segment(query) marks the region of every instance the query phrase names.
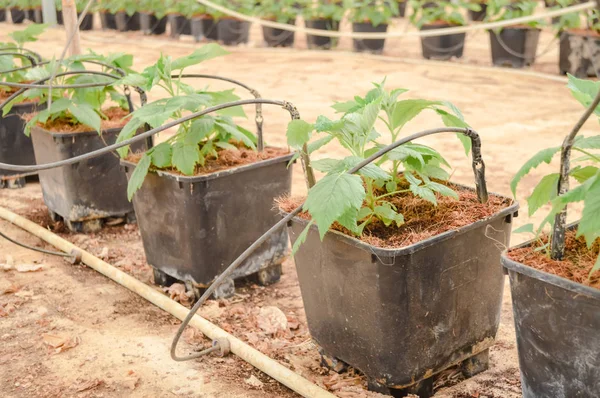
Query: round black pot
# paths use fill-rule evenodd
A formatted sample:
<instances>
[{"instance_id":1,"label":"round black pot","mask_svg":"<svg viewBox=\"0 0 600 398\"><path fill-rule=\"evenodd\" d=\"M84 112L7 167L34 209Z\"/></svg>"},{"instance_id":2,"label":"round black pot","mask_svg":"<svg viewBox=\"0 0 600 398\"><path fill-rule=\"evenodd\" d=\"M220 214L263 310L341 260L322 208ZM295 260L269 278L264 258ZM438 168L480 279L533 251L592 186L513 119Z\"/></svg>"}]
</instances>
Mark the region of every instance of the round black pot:
<instances>
[{"instance_id":1,"label":"round black pot","mask_svg":"<svg viewBox=\"0 0 600 398\"><path fill-rule=\"evenodd\" d=\"M57 24L59 25L63 25L64 23L63 17L62 10L57 10L56 13Z\"/></svg>"},{"instance_id":2,"label":"round black pot","mask_svg":"<svg viewBox=\"0 0 600 398\"><path fill-rule=\"evenodd\" d=\"M329 49L333 48L337 45L338 39L321 36L307 34L307 44L309 49ZM307 28L324 30L333 31L339 31L339 22L335 21L331 19L320 19L318 20L309 20L305 21L306 26Z\"/></svg>"},{"instance_id":3,"label":"round black pot","mask_svg":"<svg viewBox=\"0 0 600 398\"><path fill-rule=\"evenodd\" d=\"M88 31L93 30L93 14L86 14L80 26L80 30L83 31ZM62 15L62 10L57 10L57 24L62 25L64 24L63 13ZM78 14L78 18L80 15L82 14Z\"/></svg>"},{"instance_id":4,"label":"round black pot","mask_svg":"<svg viewBox=\"0 0 600 398\"><path fill-rule=\"evenodd\" d=\"M401 0L403 1L398 1L399 15L401 17L405 17L406 13L407 5L407 1L405 0Z\"/></svg>"},{"instance_id":5,"label":"round black pot","mask_svg":"<svg viewBox=\"0 0 600 398\"><path fill-rule=\"evenodd\" d=\"M467 378L488 368L488 348L493 345L500 321L504 276L500 264L501 249L495 239L508 246L513 214L518 210L518 204L513 204L490 217L454 231L438 235L401 249L384 249L370 245L336 231L328 231L322 242L316 227L311 227L305 242L294 256L299 283L311 337L323 349L325 365L345 363L367 375L369 389L388 395L401 396L411 393L430 398L435 375L459 363ZM295 216L290 226L290 238L294 243L309 222Z\"/></svg>"},{"instance_id":6,"label":"round black pot","mask_svg":"<svg viewBox=\"0 0 600 398\"><path fill-rule=\"evenodd\" d=\"M422 50L423 58L428 59L447 60L453 57L460 58L462 57L465 43L465 33L456 34L441 36L421 37ZM420 30L432 30L446 28L450 27L450 24L437 24L435 25L424 25Z\"/></svg>"},{"instance_id":7,"label":"round black pot","mask_svg":"<svg viewBox=\"0 0 600 398\"><path fill-rule=\"evenodd\" d=\"M153 14L140 12L140 27L142 31L145 35L158 35L166 33L167 17L163 17L159 19Z\"/></svg>"},{"instance_id":8,"label":"round black pot","mask_svg":"<svg viewBox=\"0 0 600 398\"><path fill-rule=\"evenodd\" d=\"M106 12L99 12L100 16L101 24L103 30L115 30L117 29L116 20L115 14L110 13Z\"/></svg>"},{"instance_id":9,"label":"round black pot","mask_svg":"<svg viewBox=\"0 0 600 398\"><path fill-rule=\"evenodd\" d=\"M293 47L295 40L295 32L262 26L263 35L264 39L268 47ZM296 19L286 21L287 24L296 25Z\"/></svg>"},{"instance_id":10,"label":"round black pot","mask_svg":"<svg viewBox=\"0 0 600 398\"><path fill-rule=\"evenodd\" d=\"M480 4L481 9L482 10L478 11L469 10L469 13L468 11L469 16L472 21L481 21L485 18L487 11L487 4L483 3Z\"/></svg>"},{"instance_id":11,"label":"round black pot","mask_svg":"<svg viewBox=\"0 0 600 398\"><path fill-rule=\"evenodd\" d=\"M36 103L15 104L7 115L0 117L0 143L0 162L5 163L19 165L30 165L35 164L35 159L33 146L31 138L26 136L24 133L25 122L21 115L32 113L36 110ZM9 180L5 178L20 174L17 172L0 169L0 189L4 186L17 188L25 186L25 178L18 178Z\"/></svg>"},{"instance_id":12,"label":"round black pot","mask_svg":"<svg viewBox=\"0 0 600 398\"><path fill-rule=\"evenodd\" d=\"M502 257L502 265L508 269L512 294L513 310L521 375L523 398L556 398L560 397L597 398L600 390L600 322L600 290L579 284L558 276L543 272L512 260L504 253Z\"/></svg>"},{"instance_id":13,"label":"round black pot","mask_svg":"<svg viewBox=\"0 0 600 398\"><path fill-rule=\"evenodd\" d=\"M538 45L539 37L541 30L530 28L503 28L500 33L489 31L491 45L492 59L494 66L509 66L515 68L521 68L533 64L535 60Z\"/></svg>"},{"instance_id":14,"label":"round black pot","mask_svg":"<svg viewBox=\"0 0 600 398\"><path fill-rule=\"evenodd\" d=\"M0 22L5 22L6 20L6 9L0 9Z\"/></svg>"},{"instance_id":15,"label":"round black pot","mask_svg":"<svg viewBox=\"0 0 600 398\"><path fill-rule=\"evenodd\" d=\"M250 22L231 19L220 19L217 24L217 36L219 41L226 45L237 45L249 42Z\"/></svg>"},{"instance_id":16,"label":"round black pot","mask_svg":"<svg viewBox=\"0 0 600 398\"><path fill-rule=\"evenodd\" d=\"M124 11L120 11L115 14L116 29L120 32L133 31L140 31L140 14L137 12L130 16Z\"/></svg>"},{"instance_id":17,"label":"round black pot","mask_svg":"<svg viewBox=\"0 0 600 398\"><path fill-rule=\"evenodd\" d=\"M121 217L134 221L133 206L127 199L127 179L120 166L120 160L114 154L110 153L105 155L83 161L71 166L66 166L43 171L38 174L45 203L54 219L62 218L71 231L90 232L101 227L104 219L112 217ZM121 129L112 129L104 130L101 137L96 131L69 133L60 133L48 131L38 126L33 126L31 134L37 164L67 159L93 151L114 143ZM137 150L146 150L146 142L137 145Z\"/></svg>"},{"instance_id":18,"label":"round black pot","mask_svg":"<svg viewBox=\"0 0 600 398\"><path fill-rule=\"evenodd\" d=\"M569 73L579 78L595 77L600 74L600 70L596 70L593 65L597 64L600 69L600 37L593 34L590 35L576 34L564 31L561 34L559 60L559 67L561 74Z\"/></svg>"},{"instance_id":19,"label":"round black pot","mask_svg":"<svg viewBox=\"0 0 600 398\"><path fill-rule=\"evenodd\" d=\"M359 52L368 52L378 54L382 53L384 48L385 43L385 39L353 39L353 45L354 51ZM388 26L387 24L381 24L375 27L369 22L364 23L352 23L353 32L368 33L378 32L382 33L387 32Z\"/></svg>"},{"instance_id":20,"label":"round black pot","mask_svg":"<svg viewBox=\"0 0 600 398\"><path fill-rule=\"evenodd\" d=\"M19 9L15 8L10 8L11 19L14 24L22 24L25 19L26 14L24 10Z\"/></svg>"},{"instance_id":21,"label":"round black pot","mask_svg":"<svg viewBox=\"0 0 600 398\"><path fill-rule=\"evenodd\" d=\"M280 219L272 204L276 198L291 193L292 168L287 166L292 154L199 176L182 176L163 171L149 173L133 200L147 261L155 270L155 281L162 284L173 279L207 287L239 255ZM279 280L282 263L288 255L288 231L282 228L264 243L232 273L224 285L216 291L216 298L234 295L234 279L257 274L260 284L269 284ZM121 161L129 178L136 167L133 163ZM231 195L232 189L239 194Z\"/></svg>"},{"instance_id":22,"label":"round black pot","mask_svg":"<svg viewBox=\"0 0 600 398\"><path fill-rule=\"evenodd\" d=\"M25 12L26 19L30 21L35 22L35 10L33 9L26 9Z\"/></svg>"},{"instance_id":23,"label":"round black pot","mask_svg":"<svg viewBox=\"0 0 600 398\"><path fill-rule=\"evenodd\" d=\"M215 41L219 41L219 35L218 37L219 31L218 27L220 22L211 17L204 17L201 19L202 23L202 33L204 37L208 40Z\"/></svg>"},{"instance_id":24,"label":"round black pot","mask_svg":"<svg viewBox=\"0 0 600 398\"><path fill-rule=\"evenodd\" d=\"M172 14L167 16L170 28L170 36L173 38L177 38L181 35L192 35L191 25L190 20L184 16Z\"/></svg>"}]
</instances>

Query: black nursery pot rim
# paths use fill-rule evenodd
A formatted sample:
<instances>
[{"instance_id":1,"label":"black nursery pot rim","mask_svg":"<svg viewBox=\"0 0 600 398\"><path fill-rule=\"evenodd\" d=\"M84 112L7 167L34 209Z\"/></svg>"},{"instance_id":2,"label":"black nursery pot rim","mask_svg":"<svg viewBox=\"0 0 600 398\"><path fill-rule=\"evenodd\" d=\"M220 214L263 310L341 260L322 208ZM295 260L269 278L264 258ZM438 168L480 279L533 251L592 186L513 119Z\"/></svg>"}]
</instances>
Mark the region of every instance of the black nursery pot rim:
<instances>
[{"instance_id":1,"label":"black nursery pot rim","mask_svg":"<svg viewBox=\"0 0 600 398\"><path fill-rule=\"evenodd\" d=\"M295 153L291 152L285 155L263 160L256 162L225 169L217 170L211 173L194 176L186 176L163 170L150 170L150 172L156 173L158 176L185 183L194 183L211 180L222 177L226 175L231 175L282 162L287 162L293 158ZM136 167L138 164L121 158L121 164L125 166Z\"/></svg>"},{"instance_id":2,"label":"black nursery pot rim","mask_svg":"<svg viewBox=\"0 0 600 398\"><path fill-rule=\"evenodd\" d=\"M490 219L505 217L514 214L519 208L519 202L513 201L509 206L490 216L454 230L447 231L418 242L399 248L381 248L364 242L356 238L335 230L330 229L326 234L333 234L335 238L345 241L348 245L353 245L363 250L370 252L376 256L383 257L393 257L410 255L431 246L455 237L459 236L472 230L488 224ZM294 221L306 226L310 221L295 215ZM491 193L489 194L505 199L511 199L502 195ZM280 210L280 213L286 215L290 213ZM317 225L312 225L311 229L317 229ZM465 187L474 192L475 190L469 187Z\"/></svg>"},{"instance_id":3,"label":"black nursery pot rim","mask_svg":"<svg viewBox=\"0 0 600 398\"><path fill-rule=\"evenodd\" d=\"M528 30L533 31L537 31L541 32L543 30L540 28L535 27L515 26L508 26L501 28L498 30L492 29L488 30L488 32L497 33L501 33L501 31L506 30L521 30L525 31Z\"/></svg>"},{"instance_id":4,"label":"black nursery pot rim","mask_svg":"<svg viewBox=\"0 0 600 398\"><path fill-rule=\"evenodd\" d=\"M600 289L598 289L575 282L563 277L537 269L522 263L512 260L508 255L509 250L518 248L522 248L533 245L534 241L532 240L503 251L501 255L502 266L509 270L529 277L534 278L558 287L568 290L577 294L580 294L591 297L600 301Z\"/></svg>"}]
</instances>

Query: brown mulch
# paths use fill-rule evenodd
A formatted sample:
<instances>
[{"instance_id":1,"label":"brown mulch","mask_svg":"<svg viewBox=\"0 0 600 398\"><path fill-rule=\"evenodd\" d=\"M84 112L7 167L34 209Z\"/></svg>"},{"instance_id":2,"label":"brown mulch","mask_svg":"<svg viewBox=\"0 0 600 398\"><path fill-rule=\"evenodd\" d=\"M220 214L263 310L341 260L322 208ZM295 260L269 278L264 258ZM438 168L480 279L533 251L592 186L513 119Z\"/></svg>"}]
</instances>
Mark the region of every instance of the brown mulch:
<instances>
[{"instance_id":1,"label":"brown mulch","mask_svg":"<svg viewBox=\"0 0 600 398\"><path fill-rule=\"evenodd\" d=\"M261 153L248 148L238 146L238 150L218 150L218 157L211 156L206 158L204 166L197 165L193 176L203 175L239 166L255 163L264 160L280 157L290 153L287 148L265 147ZM136 153L128 156L126 160L137 164L143 153ZM185 175L173 167L172 168L160 169L178 175Z\"/></svg>"},{"instance_id":2,"label":"brown mulch","mask_svg":"<svg viewBox=\"0 0 600 398\"><path fill-rule=\"evenodd\" d=\"M39 126L49 131L60 133L69 133L88 132L92 130L89 126L81 124L75 124L71 119L59 118L53 121L50 121L44 124L38 123ZM119 107L111 107L102 111L107 118L108 119L101 119L101 129L105 130L117 128L121 128L127 124L128 120L124 120L125 117L129 115L129 112ZM22 115L24 120L29 121L33 116L33 114Z\"/></svg>"},{"instance_id":3,"label":"brown mulch","mask_svg":"<svg viewBox=\"0 0 600 398\"><path fill-rule=\"evenodd\" d=\"M15 93L18 89L15 88L3 87L1 88L0 89L0 103L1 103L8 99L11 95ZM38 99L34 99L22 98L22 100L17 102L18 104L34 102Z\"/></svg>"},{"instance_id":4,"label":"brown mulch","mask_svg":"<svg viewBox=\"0 0 600 398\"><path fill-rule=\"evenodd\" d=\"M596 272L589 278L590 272L594 266L600 251L600 239L595 242L589 250L587 247L586 242L583 237L576 238L576 231L568 231L566 234L566 247L564 260L560 261L551 259L545 250L535 250L548 242L548 236L544 236L533 246L509 250L508 256L515 261L532 267L536 269L556 275L584 285L600 289L600 271Z\"/></svg>"},{"instance_id":5,"label":"brown mulch","mask_svg":"<svg viewBox=\"0 0 600 398\"><path fill-rule=\"evenodd\" d=\"M399 227L394 225L386 226L377 219L367 226L359 240L374 246L382 248L402 248L448 231L455 230L481 220L486 219L512 204L512 200L491 194L488 203L484 204L479 203L475 192L466 188L449 183L445 183L458 193L459 200L436 194L438 205L436 206L429 202L410 193L404 193L386 198L404 217L405 223ZM305 198L282 198L278 200L278 207L285 212L291 212L302 203ZM352 233L336 222L331 228L347 235L355 237ZM298 215L305 219L310 219L310 213L303 212Z\"/></svg>"}]
</instances>

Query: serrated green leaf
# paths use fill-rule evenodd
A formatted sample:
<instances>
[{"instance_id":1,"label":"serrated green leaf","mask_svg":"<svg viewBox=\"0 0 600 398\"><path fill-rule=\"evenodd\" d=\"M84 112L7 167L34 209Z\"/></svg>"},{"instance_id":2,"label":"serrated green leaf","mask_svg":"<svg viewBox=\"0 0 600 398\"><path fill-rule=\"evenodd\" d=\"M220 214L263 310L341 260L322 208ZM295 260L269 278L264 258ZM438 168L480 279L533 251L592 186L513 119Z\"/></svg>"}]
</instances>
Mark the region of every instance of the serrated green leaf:
<instances>
[{"instance_id":1,"label":"serrated green leaf","mask_svg":"<svg viewBox=\"0 0 600 398\"><path fill-rule=\"evenodd\" d=\"M560 151L561 147L554 147L541 150L526 162L516 174L513 178L510 185L512 193L516 198L516 189L518 184L522 178L526 175L533 169L539 166L540 164L545 163L549 164L556 153Z\"/></svg>"},{"instance_id":2,"label":"serrated green leaf","mask_svg":"<svg viewBox=\"0 0 600 398\"><path fill-rule=\"evenodd\" d=\"M250 148L255 149L256 147L253 140L249 139L246 135L239 130L237 125L235 125L232 121L228 122L222 119L215 122L215 127L223 133L231 135L234 139L241 142L245 145Z\"/></svg>"},{"instance_id":3,"label":"serrated green leaf","mask_svg":"<svg viewBox=\"0 0 600 398\"><path fill-rule=\"evenodd\" d=\"M188 145L180 142L176 142L173 146L172 151L172 165L177 168L181 172L186 175L193 175L194 173L196 164L199 162L200 158L199 149L197 145Z\"/></svg>"},{"instance_id":4,"label":"serrated green leaf","mask_svg":"<svg viewBox=\"0 0 600 398\"><path fill-rule=\"evenodd\" d=\"M145 124L143 121L136 118L132 118L120 131L116 141L118 143L122 142L129 139L133 137L139 128ZM129 151L129 146L118 148L117 151L121 157L121 158L125 158Z\"/></svg>"},{"instance_id":5,"label":"serrated green leaf","mask_svg":"<svg viewBox=\"0 0 600 398\"><path fill-rule=\"evenodd\" d=\"M195 120L192 122L188 131L184 138L184 143L190 145L197 145L210 134L214 130L215 124L215 119L211 117L204 116Z\"/></svg>"},{"instance_id":6,"label":"serrated green leaf","mask_svg":"<svg viewBox=\"0 0 600 398\"><path fill-rule=\"evenodd\" d=\"M332 107L336 112L341 113L348 113L353 112L359 109L360 107L361 106L354 101L347 101L345 102L339 102L335 103Z\"/></svg>"},{"instance_id":7,"label":"serrated green leaf","mask_svg":"<svg viewBox=\"0 0 600 398\"><path fill-rule=\"evenodd\" d=\"M351 207L343 214L337 220L342 226L349 230L353 233L358 236L362 234L362 229L357 224L357 219L358 209Z\"/></svg>"},{"instance_id":8,"label":"serrated green leaf","mask_svg":"<svg viewBox=\"0 0 600 398\"><path fill-rule=\"evenodd\" d=\"M343 160L326 158L324 159L315 160L311 162L311 166L316 170L324 173L328 173L335 170L343 171L344 165Z\"/></svg>"},{"instance_id":9,"label":"serrated green leaf","mask_svg":"<svg viewBox=\"0 0 600 398\"><path fill-rule=\"evenodd\" d=\"M432 101L420 99L409 99L407 100L398 101L395 105L390 122L391 126L394 130L402 127L417 116L423 111L435 105L442 105L442 103L438 101Z\"/></svg>"},{"instance_id":10,"label":"serrated green leaf","mask_svg":"<svg viewBox=\"0 0 600 398\"><path fill-rule=\"evenodd\" d=\"M452 189L449 187L445 185L434 182L428 182L426 185L427 188L429 188L434 191L439 193L444 196L451 197L457 200L459 199L459 195Z\"/></svg>"},{"instance_id":11,"label":"serrated green leaf","mask_svg":"<svg viewBox=\"0 0 600 398\"><path fill-rule=\"evenodd\" d=\"M411 192L416 196L418 196L430 202L435 205L437 205L437 200L433 191L425 186L419 186L411 183L410 188Z\"/></svg>"},{"instance_id":12,"label":"serrated green leaf","mask_svg":"<svg viewBox=\"0 0 600 398\"><path fill-rule=\"evenodd\" d=\"M529 212L529 216L531 216L540 208L551 201L557 196L558 187L558 183L560 176L558 172L544 176L527 199Z\"/></svg>"},{"instance_id":13,"label":"serrated green leaf","mask_svg":"<svg viewBox=\"0 0 600 398\"><path fill-rule=\"evenodd\" d=\"M583 183L597 174L599 170L597 167L591 166L582 167L578 166L571 170L570 175L574 178L580 183Z\"/></svg>"},{"instance_id":14,"label":"serrated green leaf","mask_svg":"<svg viewBox=\"0 0 600 398\"><path fill-rule=\"evenodd\" d=\"M435 165L427 164L421 171L423 174L431 178L434 178L445 181L449 180L450 176L450 175L447 171L440 167Z\"/></svg>"},{"instance_id":15,"label":"serrated green leaf","mask_svg":"<svg viewBox=\"0 0 600 398\"><path fill-rule=\"evenodd\" d=\"M393 179L384 184L387 192L388 193L396 192L398 188L397 182Z\"/></svg>"},{"instance_id":16,"label":"serrated green leaf","mask_svg":"<svg viewBox=\"0 0 600 398\"><path fill-rule=\"evenodd\" d=\"M68 110L69 110L76 120L80 123L90 127L97 131L99 134L101 131L101 121L100 117L93 108L89 105L85 103L76 103L72 102L69 106Z\"/></svg>"},{"instance_id":17,"label":"serrated green leaf","mask_svg":"<svg viewBox=\"0 0 600 398\"><path fill-rule=\"evenodd\" d=\"M151 163L151 159L148 155L144 154L141 158L133 172L131 176L129 181L127 190L128 200L131 201L135 192L140 189L144 181L149 169Z\"/></svg>"},{"instance_id":18,"label":"serrated green leaf","mask_svg":"<svg viewBox=\"0 0 600 398\"><path fill-rule=\"evenodd\" d=\"M468 128L469 126L465 121L458 116L452 114L440 109L436 109L436 112L442 116L442 121L446 127L451 127ZM470 138L461 133L457 133L457 137L461 142L465 150L465 154L467 155L471 152L472 142Z\"/></svg>"},{"instance_id":19,"label":"serrated green leaf","mask_svg":"<svg viewBox=\"0 0 600 398\"><path fill-rule=\"evenodd\" d=\"M293 148L298 150L302 148L302 146L310 140L311 136L314 126L302 120L292 120L288 125L286 136L287 136L288 145Z\"/></svg>"},{"instance_id":20,"label":"serrated green leaf","mask_svg":"<svg viewBox=\"0 0 600 398\"><path fill-rule=\"evenodd\" d=\"M585 236L589 248L599 236L600 238L600 179L597 178L590 186L585 196L583 213L577 231L577 236Z\"/></svg>"},{"instance_id":21,"label":"serrated green leaf","mask_svg":"<svg viewBox=\"0 0 600 398\"><path fill-rule=\"evenodd\" d=\"M32 24L27 26L24 30L20 31L15 31L9 34L10 37L21 46L27 42L33 42L37 41L37 36L44 32L44 31L48 25L44 24Z\"/></svg>"},{"instance_id":22,"label":"serrated green leaf","mask_svg":"<svg viewBox=\"0 0 600 398\"><path fill-rule=\"evenodd\" d=\"M322 240L332 223L340 217L350 208L360 209L366 194L360 177L356 175L351 175L344 173L339 174L329 174L317 182L310 190L306 201L303 208L308 211L317 224L321 238Z\"/></svg>"},{"instance_id":23,"label":"serrated green leaf","mask_svg":"<svg viewBox=\"0 0 600 398\"><path fill-rule=\"evenodd\" d=\"M173 71L180 70L193 65L196 65L202 62L221 56L229 54L226 50L217 44L211 43L203 46L193 52L192 54L176 59L172 61L171 68Z\"/></svg>"},{"instance_id":24,"label":"serrated green leaf","mask_svg":"<svg viewBox=\"0 0 600 398\"><path fill-rule=\"evenodd\" d=\"M571 92L575 99L579 101L587 109L592 103L596 95L600 89L600 82L596 82L589 80L583 79L579 79L569 74L568 75L568 83L567 87L571 90ZM593 112L598 116L600 116L600 105Z\"/></svg>"},{"instance_id":25,"label":"serrated green leaf","mask_svg":"<svg viewBox=\"0 0 600 398\"><path fill-rule=\"evenodd\" d=\"M159 168L165 168L171 165L172 152L172 148L170 144L166 142L163 142L153 148L152 153L152 164Z\"/></svg>"},{"instance_id":26,"label":"serrated green leaf","mask_svg":"<svg viewBox=\"0 0 600 398\"><path fill-rule=\"evenodd\" d=\"M390 226L393 222L399 227L404 223L404 219L403 215L398 213L392 208L391 204L384 202L383 204L374 208L374 212L375 216L381 220L385 224L383 225Z\"/></svg>"},{"instance_id":27,"label":"serrated green leaf","mask_svg":"<svg viewBox=\"0 0 600 398\"><path fill-rule=\"evenodd\" d=\"M235 151L239 150L237 147L227 142L221 141L217 141L219 142L215 142L215 146L219 147L219 148L227 150L231 150Z\"/></svg>"},{"instance_id":28,"label":"serrated green leaf","mask_svg":"<svg viewBox=\"0 0 600 398\"><path fill-rule=\"evenodd\" d=\"M574 147L584 149L600 149L600 135L598 136L594 136L583 138L580 139L575 142Z\"/></svg>"}]
</instances>

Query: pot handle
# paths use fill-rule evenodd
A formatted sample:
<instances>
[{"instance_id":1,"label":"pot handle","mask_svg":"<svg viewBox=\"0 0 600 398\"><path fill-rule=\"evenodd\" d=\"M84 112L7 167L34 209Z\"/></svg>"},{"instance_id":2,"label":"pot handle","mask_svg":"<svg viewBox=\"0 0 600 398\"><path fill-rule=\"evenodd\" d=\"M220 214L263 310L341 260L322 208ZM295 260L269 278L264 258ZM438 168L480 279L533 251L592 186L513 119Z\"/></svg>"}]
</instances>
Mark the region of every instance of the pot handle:
<instances>
[{"instance_id":1,"label":"pot handle","mask_svg":"<svg viewBox=\"0 0 600 398\"><path fill-rule=\"evenodd\" d=\"M230 78L213 75L201 74L183 74L181 75L172 75L171 78L199 78L219 80L228 82L239 86L249 91L253 95L256 100L262 98L259 92L243 83L236 80ZM257 131L257 151L262 152L264 148L263 129L262 103L256 103L256 113L255 120Z\"/></svg>"}]
</instances>

